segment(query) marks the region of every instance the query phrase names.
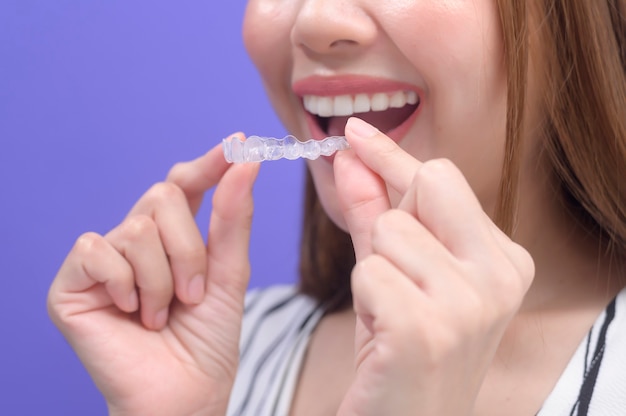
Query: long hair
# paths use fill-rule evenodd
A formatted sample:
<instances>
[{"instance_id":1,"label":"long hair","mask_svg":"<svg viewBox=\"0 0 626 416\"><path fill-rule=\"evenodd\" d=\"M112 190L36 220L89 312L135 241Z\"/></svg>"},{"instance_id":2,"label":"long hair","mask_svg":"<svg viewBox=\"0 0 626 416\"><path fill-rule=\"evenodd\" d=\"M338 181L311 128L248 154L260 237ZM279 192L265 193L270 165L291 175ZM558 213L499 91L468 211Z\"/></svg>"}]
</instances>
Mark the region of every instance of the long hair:
<instances>
[{"instance_id":1,"label":"long hair","mask_svg":"<svg viewBox=\"0 0 626 416\"><path fill-rule=\"evenodd\" d=\"M545 0L545 16L541 31L547 91L544 96L547 113L547 122L545 126L546 148L569 208L588 231L605 241L614 252L624 254L626 244L626 0L587 1Z\"/></svg>"},{"instance_id":2,"label":"long hair","mask_svg":"<svg viewBox=\"0 0 626 416\"><path fill-rule=\"evenodd\" d=\"M542 96L546 110L544 127L546 153L562 193L562 201L583 225L622 256L626 250L626 0L603 0L583 1L561 0L536 0L537 20L534 27L541 42L543 71L536 75L544 78L546 88ZM529 14L526 1L498 0L503 39L505 65L507 73L507 106L506 137L499 195L494 220L499 227L510 234L515 221L520 170L520 155L529 55ZM350 274L355 262L350 236L334 225L322 208L309 173L307 171L300 264L300 291L337 309L348 306L351 301Z\"/></svg>"}]
</instances>

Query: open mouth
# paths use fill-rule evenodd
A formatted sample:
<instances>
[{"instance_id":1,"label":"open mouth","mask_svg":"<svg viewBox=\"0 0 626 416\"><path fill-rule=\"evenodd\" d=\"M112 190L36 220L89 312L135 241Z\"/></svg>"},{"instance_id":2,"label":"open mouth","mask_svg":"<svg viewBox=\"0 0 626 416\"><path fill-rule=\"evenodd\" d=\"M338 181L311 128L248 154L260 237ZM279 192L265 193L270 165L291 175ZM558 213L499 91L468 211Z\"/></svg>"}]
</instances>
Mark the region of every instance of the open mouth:
<instances>
[{"instance_id":1,"label":"open mouth","mask_svg":"<svg viewBox=\"0 0 626 416\"><path fill-rule=\"evenodd\" d=\"M397 92L330 96L303 95L304 107L313 117L319 129L328 136L343 135L348 118L352 116L358 117L378 128L383 133L388 134L406 123L416 113L420 103L420 99L417 93L413 91L395 91Z\"/></svg>"}]
</instances>

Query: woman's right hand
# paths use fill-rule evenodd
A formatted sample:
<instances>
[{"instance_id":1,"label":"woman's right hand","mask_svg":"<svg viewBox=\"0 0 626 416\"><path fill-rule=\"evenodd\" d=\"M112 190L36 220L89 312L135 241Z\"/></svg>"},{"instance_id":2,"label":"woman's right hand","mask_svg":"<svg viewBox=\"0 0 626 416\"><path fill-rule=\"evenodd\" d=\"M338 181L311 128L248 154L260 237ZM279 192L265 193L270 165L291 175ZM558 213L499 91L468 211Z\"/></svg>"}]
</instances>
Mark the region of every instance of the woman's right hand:
<instances>
[{"instance_id":1,"label":"woman's right hand","mask_svg":"<svg viewBox=\"0 0 626 416\"><path fill-rule=\"evenodd\" d=\"M79 238L62 265L50 288L48 302L50 316L74 349L107 401L111 415L212 415L225 413L238 362L238 347L244 298L250 273L248 251L253 205L251 190L259 168L258 164L228 165L219 146L194 161L174 165L165 182L156 184L141 197L124 221L104 236L89 232ZM205 192L216 184L207 244L203 240L194 218Z\"/></svg>"}]
</instances>

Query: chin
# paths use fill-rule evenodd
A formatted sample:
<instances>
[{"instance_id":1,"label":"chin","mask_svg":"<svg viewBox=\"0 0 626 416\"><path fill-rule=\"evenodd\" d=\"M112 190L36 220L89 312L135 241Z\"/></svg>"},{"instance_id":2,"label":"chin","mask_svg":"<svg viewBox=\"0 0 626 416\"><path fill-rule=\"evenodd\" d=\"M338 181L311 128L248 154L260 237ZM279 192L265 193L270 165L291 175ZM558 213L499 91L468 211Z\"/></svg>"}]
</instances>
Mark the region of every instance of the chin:
<instances>
[{"instance_id":1,"label":"chin","mask_svg":"<svg viewBox=\"0 0 626 416\"><path fill-rule=\"evenodd\" d=\"M332 168L332 164L321 158L313 161L307 161L307 166L311 173L318 198L324 210L333 223L344 232L348 232L347 224L343 216L334 180L334 173Z\"/></svg>"}]
</instances>

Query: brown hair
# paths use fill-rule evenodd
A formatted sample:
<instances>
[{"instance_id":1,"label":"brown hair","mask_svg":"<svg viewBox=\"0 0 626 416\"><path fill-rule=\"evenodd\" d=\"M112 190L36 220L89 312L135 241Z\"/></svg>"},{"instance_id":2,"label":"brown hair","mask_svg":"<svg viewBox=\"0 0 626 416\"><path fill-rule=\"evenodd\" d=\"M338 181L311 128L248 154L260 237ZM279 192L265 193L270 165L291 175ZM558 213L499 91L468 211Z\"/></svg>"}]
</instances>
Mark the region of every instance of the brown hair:
<instances>
[{"instance_id":1,"label":"brown hair","mask_svg":"<svg viewBox=\"0 0 626 416\"><path fill-rule=\"evenodd\" d=\"M547 118L545 132L547 139L546 148L556 174L560 180L564 196L570 208L587 229L610 244L614 252L623 254L626 247L626 19L626 0L587 1L545 0L544 20L541 31L546 84L545 103Z\"/></svg>"},{"instance_id":2,"label":"brown hair","mask_svg":"<svg viewBox=\"0 0 626 416\"><path fill-rule=\"evenodd\" d=\"M543 54L540 59L544 73L537 74L546 85L543 95L546 112L544 129L546 151L563 194L563 201L582 224L612 246L616 253L626 253L626 0L586 1L558 0L537 0L537 10L540 14L536 27ZM498 0L503 35L507 81L507 119L505 153L495 221L506 233L511 233L516 213L522 131L529 52L527 2L515 0ZM307 171L300 267L300 290L321 302L329 302L334 310L347 306L351 303L350 272L356 262L350 236L335 226L321 207L311 177Z\"/></svg>"}]
</instances>

